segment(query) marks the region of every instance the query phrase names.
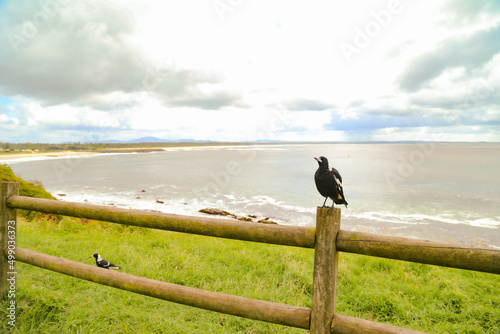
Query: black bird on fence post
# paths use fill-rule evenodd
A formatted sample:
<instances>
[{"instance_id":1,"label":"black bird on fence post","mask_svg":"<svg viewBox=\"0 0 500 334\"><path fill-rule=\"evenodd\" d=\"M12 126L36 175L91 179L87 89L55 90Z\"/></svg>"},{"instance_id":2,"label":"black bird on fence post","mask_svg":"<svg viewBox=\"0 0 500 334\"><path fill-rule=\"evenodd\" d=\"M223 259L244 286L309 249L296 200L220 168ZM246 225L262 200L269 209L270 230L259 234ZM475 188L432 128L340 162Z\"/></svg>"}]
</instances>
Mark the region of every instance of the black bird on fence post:
<instances>
[{"instance_id":1,"label":"black bird on fence post","mask_svg":"<svg viewBox=\"0 0 500 334\"><path fill-rule=\"evenodd\" d=\"M342 205L343 204L347 207L348 204L343 193L342 178L338 171L334 168L329 168L328 158L321 156L318 158L313 158L318 161L319 166L315 173L314 177L317 189L322 196L325 197L325 200L322 207L325 207L326 202L329 197L333 202L331 208L336 204Z\"/></svg>"},{"instance_id":2,"label":"black bird on fence post","mask_svg":"<svg viewBox=\"0 0 500 334\"><path fill-rule=\"evenodd\" d=\"M107 269L121 269L120 267L106 260L102 259L102 257L98 254L96 253L91 256L92 258L93 256L96 260L96 265L99 267Z\"/></svg>"}]
</instances>

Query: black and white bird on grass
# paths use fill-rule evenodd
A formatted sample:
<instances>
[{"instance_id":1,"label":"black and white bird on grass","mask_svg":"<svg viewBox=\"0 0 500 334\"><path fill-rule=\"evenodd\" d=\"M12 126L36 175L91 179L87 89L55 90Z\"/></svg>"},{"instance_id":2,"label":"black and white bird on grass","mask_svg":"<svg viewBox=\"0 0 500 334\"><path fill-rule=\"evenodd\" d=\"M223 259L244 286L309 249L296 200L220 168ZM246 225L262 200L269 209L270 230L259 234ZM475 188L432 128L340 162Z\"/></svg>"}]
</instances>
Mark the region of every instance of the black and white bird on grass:
<instances>
[{"instance_id":1,"label":"black and white bird on grass","mask_svg":"<svg viewBox=\"0 0 500 334\"><path fill-rule=\"evenodd\" d=\"M106 260L102 259L102 257L98 254L96 253L91 256L92 258L93 256L96 260L96 265L99 267L107 269L120 269L122 268Z\"/></svg>"},{"instance_id":2,"label":"black and white bird on grass","mask_svg":"<svg viewBox=\"0 0 500 334\"><path fill-rule=\"evenodd\" d=\"M328 158L321 156L318 158L313 158L318 161L319 166L315 173L314 177L317 189L322 196L325 197L325 200L322 207L325 207L326 202L329 197L333 202L331 208L336 204L342 205L343 204L347 207L348 204L343 193L342 178L338 171L334 168L329 168Z\"/></svg>"}]
</instances>

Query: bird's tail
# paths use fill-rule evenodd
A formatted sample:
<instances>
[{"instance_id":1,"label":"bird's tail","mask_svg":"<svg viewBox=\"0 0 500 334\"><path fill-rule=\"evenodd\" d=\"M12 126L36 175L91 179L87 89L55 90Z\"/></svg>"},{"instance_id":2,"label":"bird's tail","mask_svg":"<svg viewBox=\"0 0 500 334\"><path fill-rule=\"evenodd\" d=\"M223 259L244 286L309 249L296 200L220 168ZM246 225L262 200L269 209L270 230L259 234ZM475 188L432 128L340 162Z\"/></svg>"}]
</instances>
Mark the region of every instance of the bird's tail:
<instances>
[{"instance_id":1,"label":"bird's tail","mask_svg":"<svg viewBox=\"0 0 500 334\"><path fill-rule=\"evenodd\" d=\"M346 200L345 199L342 189L339 189L338 200L339 200L343 201L339 203L338 202L335 204L344 204L347 209L348 204Z\"/></svg>"}]
</instances>

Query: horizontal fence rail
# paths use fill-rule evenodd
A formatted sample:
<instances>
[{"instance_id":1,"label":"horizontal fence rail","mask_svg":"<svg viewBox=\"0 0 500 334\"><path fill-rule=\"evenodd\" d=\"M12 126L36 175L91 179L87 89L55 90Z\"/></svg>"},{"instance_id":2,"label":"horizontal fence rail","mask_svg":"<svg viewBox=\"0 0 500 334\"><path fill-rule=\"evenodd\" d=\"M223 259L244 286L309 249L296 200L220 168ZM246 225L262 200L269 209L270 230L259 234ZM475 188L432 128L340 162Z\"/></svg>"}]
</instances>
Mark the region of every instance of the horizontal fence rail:
<instances>
[{"instance_id":1,"label":"horizontal fence rail","mask_svg":"<svg viewBox=\"0 0 500 334\"><path fill-rule=\"evenodd\" d=\"M412 262L477 271L489 273L500 274L500 250L489 248L471 248L448 244L416 239L383 236L367 233L344 231L340 230L337 239L337 250L345 252L387 258Z\"/></svg>"},{"instance_id":2,"label":"horizontal fence rail","mask_svg":"<svg viewBox=\"0 0 500 334\"><path fill-rule=\"evenodd\" d=\"M147 212L140 210L123 209L100 205L95 205L18 196L10 196L7 201L8 207L105 221L129 225L210 236L275 244L311 248L315 248L315 228L281 225L272 225L234 221L230 220L187 216L161 213ZM470 248L456 245L409 238L389 237L368 233L340 230L335 243L338 251L441 266L491 273L500 274L500 250L483 248Z\"/></svg>"},{"instance_id":3,"label":"horizontal fence rail","mask_svg":"<svg viewBox=\"0 0 500 334\"><path fill-rule=\"evenodd\" d=\"M311 309L306 307L300 307L236 296L173 284L106 269L53 256L18 247L15 250L17 260L38 267L96 283L156 298L190 306L232 315L298 328L309 329ZM378 334L382 333L391 334L426 334L421 332L339 314L334 314L331 331L332 334L351 334L355 333Z\"/></svg>"},{"instance_id":4,"label":"horizontal fence rail","mask_svg":"<svg viewBox=\"0 0 500 334\"><path fill-rule=\"evenodd\" d=\"M223 219L196 217L162 213L147 212L140 210L124 209L100 205L96 205L19 196L10 196L7 201L8 207L75 217L84 218L150 228L209 236L291 246L314 248L315 244L315 228L245 222Z\"/></svg>"},{"instance_id":5,"label":"horizontal fence rail","mask_svg":"<svg viewBox=\"0 0 500 334\"><path fill-rule=\"evenodd\" d=\"M310 308L293 306L241 297L214 292L168 283L102 268L40 253L30 250L16 247L16 259L25 263L53 271L93 282L136 293L195 307L232 315L273 323L306 329L309 328Z\"/></svg>"},{"instance_id":6,"label":"horizontal fence rail","mask_svg":"<svg viewBox=\"0 0 500 334\"><path fill-rule=\"evenodd\" d=\"M331 334L403 334L426 334L426 333L409 329L399 327L391 325L380 323L358 318L347 316L339 314L335 314L333 318L331 330Z\"/></svg>"}]
</instances>

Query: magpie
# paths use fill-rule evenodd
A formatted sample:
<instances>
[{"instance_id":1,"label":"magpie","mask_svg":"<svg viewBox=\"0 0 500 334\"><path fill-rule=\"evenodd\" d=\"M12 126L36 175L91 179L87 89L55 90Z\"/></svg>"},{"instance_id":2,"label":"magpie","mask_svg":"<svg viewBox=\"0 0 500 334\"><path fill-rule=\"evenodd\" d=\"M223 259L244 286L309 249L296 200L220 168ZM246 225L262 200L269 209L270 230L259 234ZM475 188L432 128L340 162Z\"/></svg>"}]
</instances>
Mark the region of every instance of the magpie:
<instances>
[{"instance_id":1,"label":"magpie","mask_svg":"<svg viewBox=\"0 0 500 334\"><path fill-rule=\"evenodd\" d=\"M110 262L103 259L102 258L99 254L96 253L91 256L92 258L93 256L96 260L96 265L99 267L107 269L120 269L122 268Z\"/></svg>"},{"instance_id":2,"label":"magpie","mask_svg":"<svg viewBox=\"0 0 500 334\"><path fill-rule=\"evenodd\" d=\"M313 158L318 161L319 166L315 173L314 177L317 189L322 196L325 197L325 200L322 207L325 207L326 202L329 197L333 202L331 208L333 208L335 204L343 204L347 207L348 204L343 193L342 178L338 171L332 167L330 171L328 160L325 156L321 156L318 158Z\"/></svg>"}]
</instances>

